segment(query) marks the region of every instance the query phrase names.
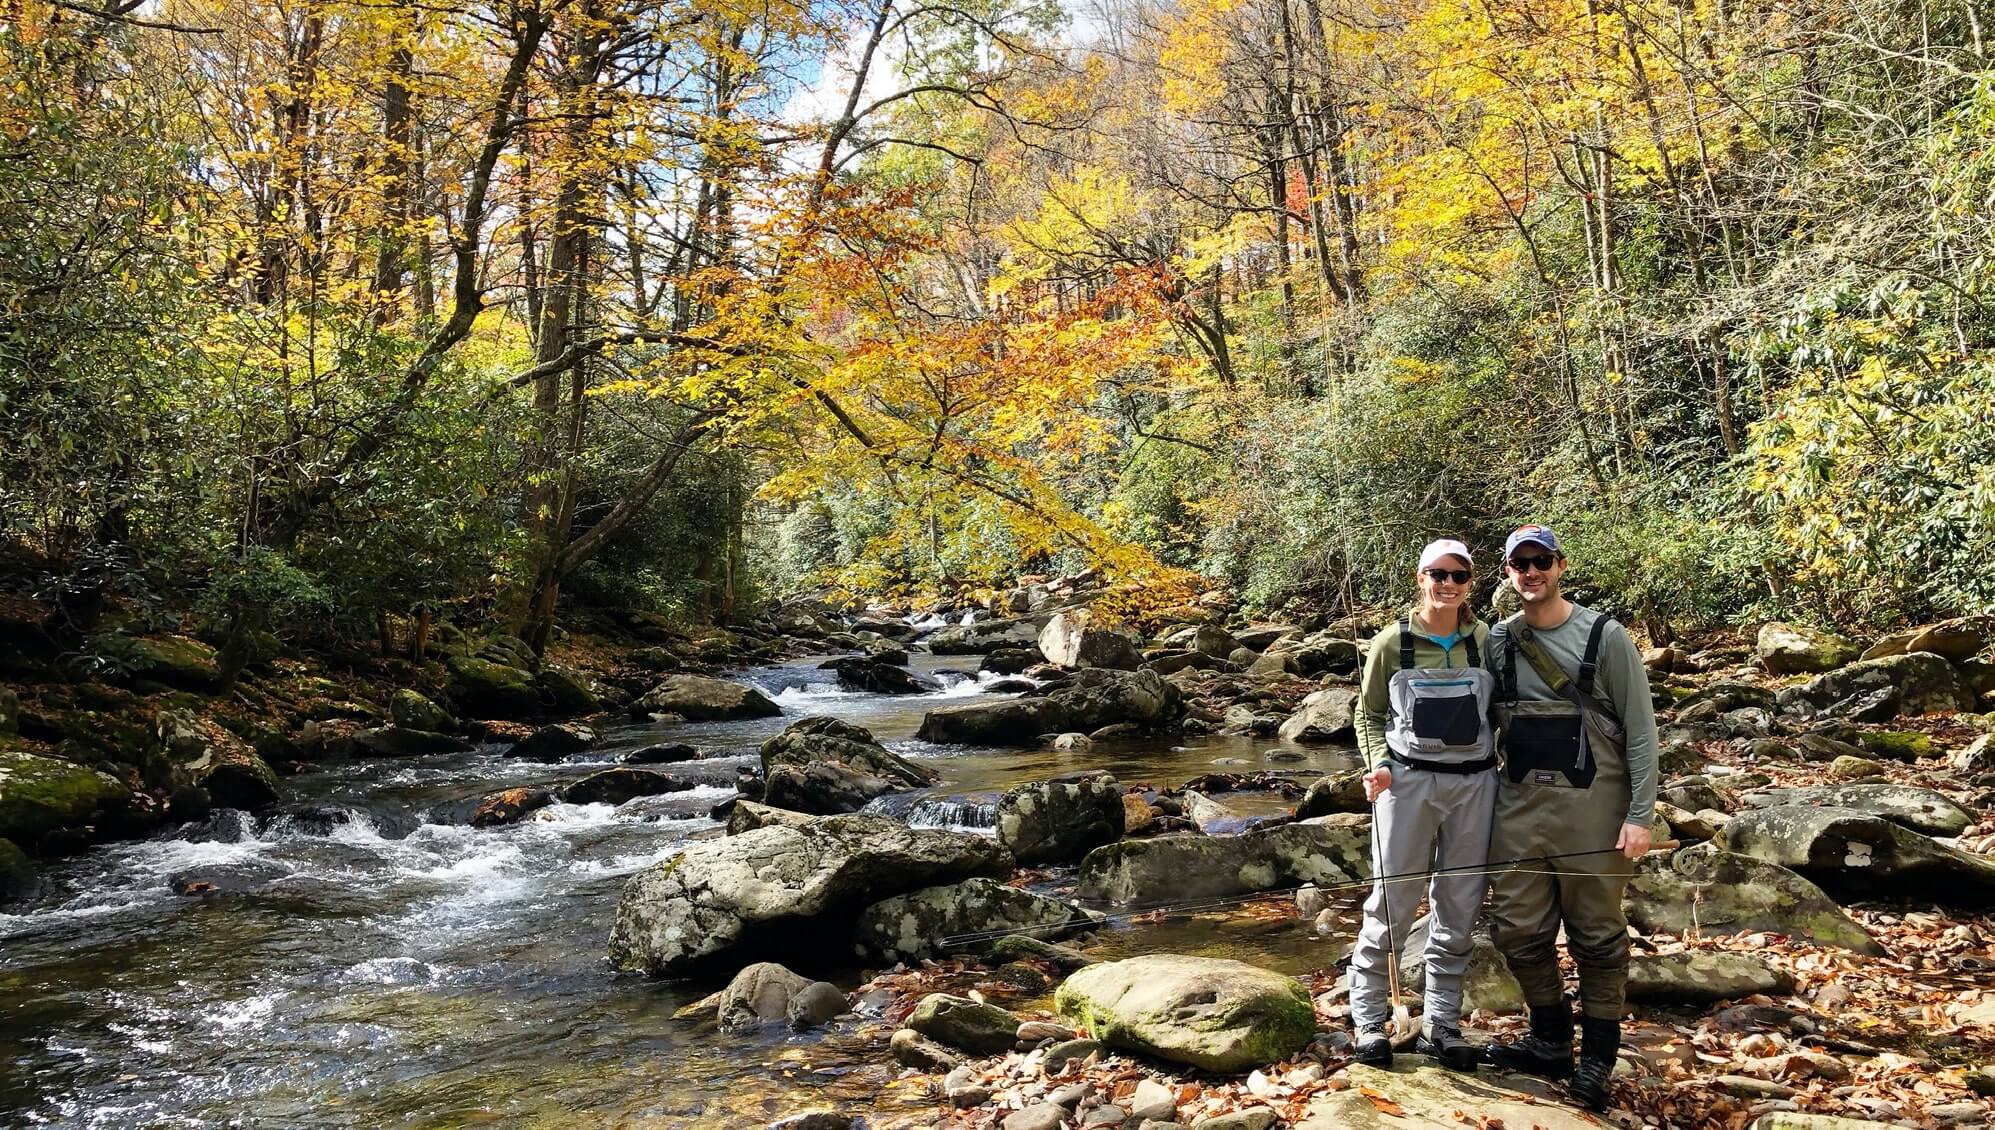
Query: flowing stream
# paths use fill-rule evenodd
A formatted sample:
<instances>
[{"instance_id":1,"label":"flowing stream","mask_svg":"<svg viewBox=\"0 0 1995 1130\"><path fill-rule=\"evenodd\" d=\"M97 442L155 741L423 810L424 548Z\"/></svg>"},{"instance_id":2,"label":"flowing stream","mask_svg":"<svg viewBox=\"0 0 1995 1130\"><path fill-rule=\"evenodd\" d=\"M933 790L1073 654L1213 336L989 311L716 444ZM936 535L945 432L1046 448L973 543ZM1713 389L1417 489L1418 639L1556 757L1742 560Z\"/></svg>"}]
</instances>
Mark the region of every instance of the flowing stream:
<instances>
[{"instance_id":1,"label":"flowing stream","mask_svg":"<svg viewBox=\"0 0 1995 1130\"><path fill-rule=\"evenodd\" d=\"M806 714L830 714L868 727L895 751L935 767L944 780L936 789L891 798L881 807L914 824L989 831L992 801L1010 785L1082 769L1105 768L1124 781L1173 786L1205 772L1344 768L1347 751L1281 749L1272 739L1204 738L1103 743L1087 754L934 746L911 738L927 709L990 696L967 670L977 659L916 656L916 670L943 673L944 691L903 697L844 692L809 659L746 673L785 709L783 719L617 727L604 747L555 764L505 758L496 749L437 757L337 762L289 779L282 811L256 822L238 816L101 848L48 866L41 896L0 916L0 1124L88 1127L586 1125L749 1127L803 1106L883 1102L896 1071L850 1021L799 1036L778 1028L730 1035L671 1015L720 984L652 981L610 970L604 943L624 879L720 828L708 815L762 740ZM611 805L557 805L511 827L473 830L465 821L476 799L499 788L571 780L618 762L620 753L659 741L692 742L706 758L659 769L699 783L691 790ZM1114 928L1104 949L1113 957L1154 949L1234 955L1296 973L1328 963L1329 948L1300 929L1241 928L1203 919ZM248 888L195 897L175 894L169 881L191 871Z\"/></svg>"}]
</instances>

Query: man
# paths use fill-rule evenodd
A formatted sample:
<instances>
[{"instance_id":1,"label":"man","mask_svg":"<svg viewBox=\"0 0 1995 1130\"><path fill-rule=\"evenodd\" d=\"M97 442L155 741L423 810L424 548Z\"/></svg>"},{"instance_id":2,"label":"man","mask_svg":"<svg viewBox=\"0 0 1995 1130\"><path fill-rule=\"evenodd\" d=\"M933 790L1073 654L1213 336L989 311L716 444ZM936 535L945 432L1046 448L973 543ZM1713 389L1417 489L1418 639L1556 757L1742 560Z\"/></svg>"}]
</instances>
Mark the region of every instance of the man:
<instances>
[{"instance_id":1,"label":"man","mask_svg":"<svg viewBox=\"0 0 1995 1130\"><path fill-rule=\"evenodd\" d=\"M1488 1050L1495 1066L1557 1078L1571 1075L1573 1095L1594 1110L1605 1110L1620 1037L1629 953L1623 894L1637 860L1649 850L1656 785L1656 726L1646 671L1628 631L1609 617L1564 598L1559 586L1568 564L1557 536L1542 525L1517 528L1505 542L1505 569L1524 609L1492 630L1488 655L1500 685L1497 710L1504 764L1497 800L1491 859L1529 861L1491 876L1493 940L1518 980L1530 1010L1530 1035ZM1579 976L1582 1039L1576 1068L1573 1051L1573 1016L1565 998L1555 943L1562 924Z\"/></svg>"}]
</instances>

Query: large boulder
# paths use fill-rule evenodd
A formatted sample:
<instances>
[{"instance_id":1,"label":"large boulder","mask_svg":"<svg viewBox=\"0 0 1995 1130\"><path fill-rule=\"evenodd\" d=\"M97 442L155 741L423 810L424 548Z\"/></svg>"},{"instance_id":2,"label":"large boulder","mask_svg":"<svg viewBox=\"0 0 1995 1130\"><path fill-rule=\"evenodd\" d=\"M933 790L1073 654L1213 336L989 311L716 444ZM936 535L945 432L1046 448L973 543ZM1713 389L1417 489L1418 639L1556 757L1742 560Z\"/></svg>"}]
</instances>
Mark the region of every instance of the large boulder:
<instances>
[{"instance_id":1,"label":"large boulder","mask_svg":"<svg viewBox=\"0 0 1995 1130\"><path fill-rule=\"evenodd\" d=\"M1521 986L1487 934L1478 930L1472 934L1470 962L1464 980L1461 1006L1464 1013L1477 1010L1495 1013L1523 1013L1527 1008ZM1409 993L1423 992L1425 976L1424 960L1431 927L1431 915L1422 915L1409 930L1400 952L1400 973L1402 985Z\"/></svg>"},{"instance_id":2,"label":"large boulder","mask_svg":"<svg viewBox=\"0 0 1995 1130\"><path fill-rule=\"evenodd\" d=\"M569 804L602 804L619 805L638 797L688 790L695 786L695 782L676 778L655 770L639 768L617 767L593 773L563 788L560 792L560 799Z\"/></svg>"},{"instance_id":3,"label":"large boulder","mask_svg":"<svg viewBox=\"0 0 1995 1130\"><path fill-rule=\"evenodd\" d=\"M1914 786L1876 783L1820 787L1769 789L1744 795L1746 805L1758 808L1795 805L1840 807L1879 816L1924 834L1945 837L1957 836L1979 820L1977 815L1935 791Z\"/></svg>"},{"instance_id":4,"label":"large boulder","mask_svg":"<svg viewBox=\"0 0 1995 1130\"><path fill-rule=\"evenodd\" d=\"M507 756L538 761L550 761L589 750L602 739L596 728L580 723L567 722L541 727L507 751Z\"/></svg>"},{"instance_id":5,"label":"large boulder","mask_svg":"<svg viewBox=\"0 0 1995 1130\"><path fill-rule=\"evenodd\" d=\"M1355 708L1358 700L1357 691L1348 688L1334 687L1317 690L1304 698L1298 709L1279 727L1278 735L1281 741L1299 743L1318 743L1348 740L1354 737Z\"/></svg>"},{"instance_id":6,"label":"large boulder","mask_svg":"<svg viewBox=\"0 0 1995 1130\"><path fill-rule=\"evenodd\" d=\"M68 762L0 746L0 838L11 840L31 851L44 834L90 824L104 806L121 804L129 799L131 791L107 774Z\"/></svg>"},{"instance_id":7,"label":"large boulder","mask_svg":"<svg viewBox=\"0 0 1995 1130\"><path fill-rule=\"evenodd\" d=\"M105 658L110 668L120 679L130 682L146 681L186 690L211 690L219 685L221 676L217 652L207 644L187 636L171 635L140 637L113 634L94 638L87 646L94 653Z\"/></svg>"},{"instance_id":8,"label":"large boulder","mask_svg":"<svg viewBox=\"0 0 1995 1130\"><path fill-rule=\"evenodd\" d=\"M996 836L1020 865L1067 862L1078 859L1094 848L1120 840L1126 820L1120 787L1113 777L1101 771L1062 775L1049 781L1028 783L1009 790L999 800L996 812Z\"/></svg>"},{"instance_id":9,"label":"large boulder","mask_svg":"<svg viewBox=\"0 0 1995 1130\"><path fill-rule=\"evenodd\" d=\"M1035 647L1038 641L1039 623L1029 619L999 619L940 629L922 641L934 655L985 654L1005 648Z\"/></svg>"},{"instance_id":10,"label":"large boulder","mask_svg":"<svg viewBox=\"0 0 1995 1130\"><path fill-rule=\"evenodd\" d=\"M885 780L902 789L936 784L940 776L933 771L892 753L879 744L868 729L827 716L814 716L802 719L763 743L759 752L765 775L780 766L804 766L817 763L841 763Z\"/></svg>"},{"instance_id":11,"label":"large boulder","mask_svg":"<svg viewBox=\"0 0 1995 1130\"><path fill-rule=\"evenodd\" d=\"M989 878L974 878L955 884L930 887L882 900L861 912L854 933L856 953L862 958L888 963L913 962L926 958L985 953L993 941L1007 933L1017 933L1043 940L1058 940L1090 926L1088 915L1072 906Z\"/></svg>"},{"instance_id":12,"label":"large boulder","mask_svg":"<svg viewBox=\"0 0 1995 1130\"><path fill-rule=\"evenodd\" d=\"M11 902L29 899L39 889L40 881L33 863L20 848L9 839L0 838L0 908Z\"/></svg>"},{"instance_id":13,"label":"large boulder","mask_svg":"<svg viewBox=\"0 0 1995 1130\"><path fill-rule=\"evenodd\" d=\"M629 710L633 717L642 719L654 714L675 714L690 721L717 721L779 716L782 710L756 688L716 678L683 674L668 676L650 691L633 702Z\"/></svg>"},{"instance_id":14,"label":"large boulder","mask_svg":"<svg viewBox=\"0 0 1995 1130\"><path fill-rule=\"evenodd\" d=\"M727 805L727 820L726 835L734 836L763 827L778 825L800 827L810 823L816 818L807 814L763 804L743 798L737 797Z\"/></svg>"},{"instance_id":15,"label":"large boulder","mask_svg":"<svg viewBox=\"0 0 1995 1130\"><path fill-rule=\"evenodd\" d=\"M1225 659L1243 646L1240 641L1219 627L1209 624L1195 626L1191 631L1172 638L1171 643L1206 655L1216 659Z\"/></svg>"},{"instance_id":16,"label":"large boulder","mask_svg":"<svg viewBox=\"0 0 1995 1130\"><path fill-rule=\"evenodd\" d=\"M1010 857L991 839L967 834L911 829L884 815L857 814L821 818L801 827L769 826L722 839L692 844L678 856L644 870L625 883L610 936L609 954L616 967L665 976L678 976L741 950L821 952L826 930L840 929L864 907L898 893L979 876L1000 876L1010 871Z\"/></svg>"},{"instance_id":17,"label":"large boulder","mask_svg":"<svg viewBox=\"0 0 1995 1130\"><path fill-rule=\"evenodd\" d=\"M1950 711L1973 711L1975 696L1951 663L1936 654L1921 652L1860 661L1818 676L1802 685L1781 690L1776 700L1783 713L1804 716L1846 713L1876 694L1888 695L1897 713L1911 715Z\"/></svg>"},{"instance_id":18,"label":"large boulder","mask_svg":"<svg viewBox=\"0 0 1995 1130\"><path fill-rule=\"evenodd\" d=\"M1177 721L1183 709L1177 689L1150 670L1132 672L1091 668L1078 671L1074 677L1048 694L946 708L928 712L916 736L928 742L989 745L1038 745L1041 735L1075 731L1088 733L1110 725L1126 723L1153 728Z\"/></svg>"},{"instance_id":19,"label":"large boulder","mask_svg":"<svg viewBox=\"0 0 1995 1130\"><path fill-rule=\"evenodd\" d=\"M1639 954L1630 959L1626 985L1628 999L1651 1004L1701 1006L1758 994L1785 995L1792 992L1796 983L1791 975L1770 965L1765 959L1744 953L1688 951L1664 954Z\"/></svg>"},{"instance_id":20,"label":"large boulder","mask_svg":"<svg viewBox=\"0 0 1995 1130\"><path fill-rule=\"evenodd\" d=\"M176 787L202 788L215 806L253 811L274 803L279 797L278 779L272 768L246 742L227 730L183 709L163 708L155 716L155 731L168 766L171 783Z\"/></svg>"},{"instance_id":21,"label":"large boulder","mask_svg":"<svg viewBox=\"0 0 1995 1130\"><path fill-rule=\"evenodd\" d=\"M1040 650L1049 662L1067 667L1079 668L1090 667L1136 670L1144 661L1134 641L1122 633L1089 625L1090 615L1084 608L1055 614L1040 632L1037 641Z\"/></svg>"},{"instance_id":22,"label":"large boulder","mask_svg":"<svg viewBox=\"0 0 1995 1130\"><path fill-rule=\"evenodd\" d=\"M470 716L511 720L532 719L542 714L546 705L533 674L525 668L474 656L453 656L446 661L450 675L449 694L459 710Z\"/></svg>"},{"instance_id":23,"label":"large boulder","mask_svg":"<svg viewBox=\"0 0 1995 1130\"><path fill-rule=\"evenodd\" d=\"M581 674L553 664L543 664L536 676L536 684L553 712L562 715L582 715L596 713L603 705L587 679Z\"/></svg>"},{"instance_id":24,"label":"large boulder","mask_svg":"<svg viewBox=\"0 0 1995 1130\"><path fill-rule=\"evenodd\" d=\"M443 753L466 752L473 748L468 742L448 734L410 729L399 724L357 730L347 740L346 747L353 756L384 758L424 756Z\"/></svg>"},{"instance_id":25,"label":"large boulder","mask_svg":"<svg viewBox=\"0 0 1995 1130\"><path fill-rule=\"evenodd\" d=\"M1853 641L1836 634L1790 623L1768 622L1761 627L1756 640L1755 656L1768 671L1778 674L1830 671L1856 658L1860 649Z\"/></svg>"},{"instance_id":26,"label":"large boulder","mask_svg":"<svg viewBox=\"0 0 1995 1130\"><path fill-rule=\"evenodd\" d=\"M499 827L517 823L533 813L554 803L556 798L553 791L545 788L515 787L487 795L480 800L469 817L470 826L478 828Z\"/></svg>"},{"instance_id":27,"label":"large boulder","mask_svg":"<svg viewBox=\"0 0 1995 1130\"><path fill-rule=\"evenodd\" d=\"M409 729L432 732L448 732L456 729L457 721L429 698L410 688L400 688L392 694L389 701L390 718L395 724Z\"/></svg>"},{"instance_id":28,"label":"large boulder","mask_svg":"<svg viewBox=\"0 0 1995 1130\"><path fill-rule=\"evenodd\" d=\"M1465 1124L1537 1130L1601 1130L1602 1120L1569 1106L1569 1098L1553 1083L1520 1074L1450 1071L1426 1056L1399 1056L1391 1069L1354 1064L1347 1068L1350 1088L1320 1093L1310 1099L1301 1120L1292 1123L1293 1130L1462 1130Z\"/></svg>"},{"instance_id":29,"label":"large boulder","mask_svg":"<svg viewBox=\"0 0 1995 1130\"><path fill-rule=\"evenodd\" d=\"M894 783L840 762L817 762L804 765L781 765L764 774L763 800L768 805L802 814L827 815L860 811L876 798L900 790Z\"/></svg>"},{"instance_id":30,"label":"large boulder","mask_svg":"<svg viewBox=\"0 0 1995 1130\"><path fill-rule=\"evenodd\" d=\"M1147 904L1229 896L1314 883L1324 886L1348 884L1371 876L1369 826L1361 820L1347 823L1313 822L1290 824L1246 832L1237 836L1171 835L1113 843L1090 852L1079 866L1077 897L1123 904Z\"/></svg>"},{"instance_id":31,"label":"large boulder","mask_svg":"<svg viewBox=\"0 0 1995 1130\"><path fill-rule=\"evenodd\" d=\"M718 996L716 1019L721 1031L733 1031L763 1023L785 1021L792 1000L812 984L810 980L775 962L757 962L744 967Z\"/></svg>"},{"instance_id":32,"label":"large boulder","mask_svg":"<svg viewBox=\"0 0 1995 1130\"><path fill-rule=\"evenodd\" d=\"M1884 818L1846 808L1781 805L1742 813L1729 820L1716 841L1726 850L1756 857L1794 870L1835 894L1861 896L1888 894L1929 898L1944 905L1980 906L1995 902L1995 863L1943 845Z\"/></svg>"},{"instance_id":33,"label":"large boulder","mask_svg":"<svg viewBox=\"0 0 1995 1130\"><path fill-rule=\"evenodd\" d=\"M853 690L884 694L916 694L932 692L940 688L937 684L906 669L904 665L897 665L884 659L871 656L847 656L825 662L820 668L834 670L841 686Z\"/></svg>"},{"instance_id":34,"label":"large boulder","mask_svg":"<svg viewBox=\"0 0 1995 1130\"><path fill-rule=\"evenodd\" d=\"M1015 1014L996 1006L962 997L932 992L920 1000L906 1021L907 1027L936 1042L982 1055L997 1055L1012 1049L1021 1020Z\"/></svg>"},{"instance_id":35,"label":"large boulder","mask_svg":"<svg viewBox=\"0 0 1995 1130\"><path fill-rule=\"evenodd\" d=\"M1345 813L1369 813L1372 805L1365 798L1362 780L1365 773L1361 770L1350 770L1318 778L1308 789L1294 813L1299 821L1327 815Z\"/></svg>"},{"instance_id":36,"label":"large boulder","mask_svg":"<svg viewBox=\"0 0 1995 1130\"><path fill-rule=\"evenodd\" d=\"M1862 654L1865 660L1901 654L1923 652L1937 654L1955 663L1961 663L1979 654L1995 636L1995 616L1984 615L1952 619L1891 634L1881 638Z\"/></svg>"},{"instance_id":37,"label":"large boulder","mask_svg":"<svg viewBox=\"0 0 1995 1130\"><path fill-rule=\"evenodd\" d=\"M1222 1074L1241 1073L1282 1060L1304 1049L1315 1033L1314 1011L1308 993L1296 979L1240 962L1208 957L1157 954L1098 964L1075 972L1057 990L1054 1003L1059 1013L1086 1028L1089 1036L1107 1046Z\"/></svg>"},{"instance_id":38,"label":"large boulder","mask_svg":"<svg viewBox=\"0 0 1995 1130\"><path fill-rule=\"evenodd\" d=\"M1651 855L1640 862L1624 897L1629 921L1646 932L1711 936L1764 932L1793 935L1819 945L1835 946L1869 954L1883 954L1883 948L1812 882L1779 864L1723 850L1708 842L1667 855Z\"/></svg>"}]
</instances>

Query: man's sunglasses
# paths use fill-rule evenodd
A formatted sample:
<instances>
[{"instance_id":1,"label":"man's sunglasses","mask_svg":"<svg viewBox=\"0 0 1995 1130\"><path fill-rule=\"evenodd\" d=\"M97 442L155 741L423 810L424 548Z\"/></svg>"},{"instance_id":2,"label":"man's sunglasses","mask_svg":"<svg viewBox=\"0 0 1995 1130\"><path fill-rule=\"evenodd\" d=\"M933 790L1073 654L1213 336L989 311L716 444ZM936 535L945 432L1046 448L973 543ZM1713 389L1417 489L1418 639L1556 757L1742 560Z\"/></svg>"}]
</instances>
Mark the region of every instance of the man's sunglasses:
<instances>
[{"instance_id":1,"label":"man's sunglasses","mask_svg":"<svg viewBox=\"0 0 1995 1130\"><path fill-rule=\"evenodd\" d=\"M1550 554L1539 554L1531 556L1515 556L1509 559L1508 564L1513 571L1520 573L1526 572L1534 568L1541 572L1548 572L1557 563L1557 558Z\"/></svg>"},{"instance_id":2,"label":"man's sunglasses","mask_svg":"<svg viewBox=\"0 0 1995 1130\"><path fill-rule=\"evenodd\" d=\"M1454 570L1436 567L1421 570L1425 575L1436 582L1451 580L1457 584L1467 584L1472 576L1471 570Z\"/></svg>"}]
</instances>

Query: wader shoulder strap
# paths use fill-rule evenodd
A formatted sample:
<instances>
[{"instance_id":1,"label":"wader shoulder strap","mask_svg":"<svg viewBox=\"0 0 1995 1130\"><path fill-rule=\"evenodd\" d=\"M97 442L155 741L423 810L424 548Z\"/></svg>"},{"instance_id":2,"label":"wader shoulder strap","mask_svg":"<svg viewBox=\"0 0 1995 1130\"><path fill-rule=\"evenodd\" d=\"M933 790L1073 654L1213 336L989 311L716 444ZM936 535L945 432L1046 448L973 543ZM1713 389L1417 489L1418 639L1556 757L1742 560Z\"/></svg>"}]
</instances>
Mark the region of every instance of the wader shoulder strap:
<instances>
[{"instance_id":1,"label":"wader shoulder strap","mask_svg":"<svg viewBox=\"0 0 1995 1130\"><path fill-rule=\"evenodd\" d=\"M1501 622L1496 629L1503 632L1510 645L1504 649L1503 668L1499 675L1499 697L1502 702L1515 703L1518 699L1518 684L1516 662L1518 651L1517 635L1521 625L1521 612Z\"/></svg>"},{"instance_id":2,"label":"wader shoulder strap","mask_svg":"<svg viewBox=\"0 0 1995 1130\"><path fill-rule=\"evenodd\" d=\"M1410 617L1402 617L1399 621L1400 670L1410 670L1415 667L1414 640L1411 629Z\"/></svg>"},{"instance_id":3,"label":"wader shoulder strap","mask_svg":"<svg viewBox=\"0 0 1995 1130\"><path fill-rule=\"evenodd\" d=\"M1583 689L1538 642L1527 625L1514 634L1513 649L1521 650L1541 679L1551 690L1583 711L1597 713L1619 724L1619 718L1591 694L1590 687L1592 672L1590 663L1583 663L1582 673L1587 679L1587 688ZM1598 636L1605 630L1602 626L1607 618L1603 616L1597 622L1590 636L1585 658L1590 661L1597 659Z\"/></svg>"},{"instance_id":4,"label":"wader shoulder strap","mask_svg":"<svg viewBox=\"0 0 1995 1130\"><path fill-rule=\"evenodd\" d=\"M1483 664L1473 632L1473 626L1465 636L1465 641L1469 667L1481 667Z\"/></svg>"},{"instance_id":5,"label":"wader shoulder strap","mask_svg":"<svg viewBox=\"0 0 1995 1130\"><path fill-rule=\"evenodd\" d=\"M1598 656L1605 630L1611 618L1604 615L1596 617L1589 634L1585 648L1577 682L1579 691L1591 698L1593 693L1598 664Z\"/></svg>"}]
</instances>

